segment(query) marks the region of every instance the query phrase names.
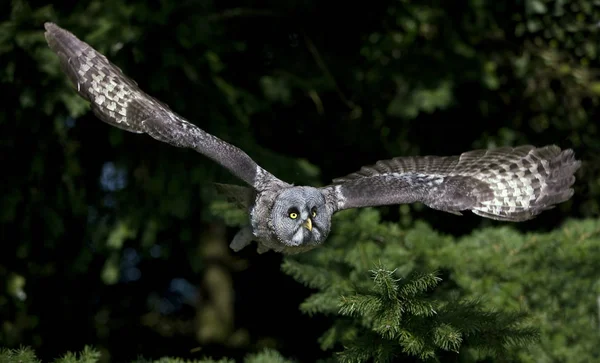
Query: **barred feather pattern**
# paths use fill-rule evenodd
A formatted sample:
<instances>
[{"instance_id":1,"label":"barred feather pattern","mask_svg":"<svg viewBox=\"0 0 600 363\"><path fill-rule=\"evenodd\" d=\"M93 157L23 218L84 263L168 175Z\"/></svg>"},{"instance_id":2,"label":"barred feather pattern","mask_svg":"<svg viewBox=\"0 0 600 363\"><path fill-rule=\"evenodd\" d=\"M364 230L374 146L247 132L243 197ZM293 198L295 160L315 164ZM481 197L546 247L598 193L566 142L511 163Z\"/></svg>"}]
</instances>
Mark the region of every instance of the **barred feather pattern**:
<instances>
[{"instance_id":1,"label":"barred feather pattern","mask_svg":"<svg viewBox=\"0 0 600 363\"><path fill-rule=\"evenodd\" d=\"M562 150L554 145L538 148L528 145L513 148L507 147L485 150L477 150L466 152L458 156L449 156L445 157L433 156L400 157L389 160L379 161L374 165L364 167L359 171L333 181L334 185L338 185L338 209L361 207L348 198L357 195L356 188L363 188L361 195L374 195L370 198L363 198L362 203L377 205L387 204L384 199L391 200L403 199L397 195L408 194L407 202L420 201L433 208L455 213L461 210L470 210L477 215L498 220L515 221L522 221L530 219L545 210L553 208L557 204L568 200L573 194L574 173L580 167L580 161L575 160L573 150ZM369 190L369 184L377 185L378 189L384 188L385 183L396 186L389 188L388 194ZM411 182L400 182L399 179L409 179Z\"/></svg>"},{"instance_id":2,"label":"barred feather pattern","mask_svg":"<svg viewBox=\"0 0 600 363\"><path fill-rule=\"evenodd\" d=\"M79 94L85 99L91 102L93 111L102 121L131 132L140 133L144 131L136 118L128 118L128 109L132 101L143 98L148 98L139 88L136 82L125 76L120 69L108 61L106 57L95 50L86 43L81 41L69 32L51 23L45 23L46 32L45 36L50 48L58 55L62 69L67 75L70 80L76 87ZM149 106L154 106L155 100L148 99Z\"/></svg>"},{"instance_id":3,"label":"barred feather pattern","mask_svg":"<svg viewBox=\"0 0 600 363\"><path fill-rule=\"evenodd\" d=\"M68 31L52 23L45 23L45 37L50 48L58 55L62 69L76 88L79 95L91 103L91 109L98 118L111 125L135 133L145 133L158 140L175 146L194 149L225 167L232 173L258 190L263 190L273 183L283 183L259 166L242 150L206 132L175 113L165 104L141 90L136 82L127 76L103 55Z\"/></svg>"}]
</instances>

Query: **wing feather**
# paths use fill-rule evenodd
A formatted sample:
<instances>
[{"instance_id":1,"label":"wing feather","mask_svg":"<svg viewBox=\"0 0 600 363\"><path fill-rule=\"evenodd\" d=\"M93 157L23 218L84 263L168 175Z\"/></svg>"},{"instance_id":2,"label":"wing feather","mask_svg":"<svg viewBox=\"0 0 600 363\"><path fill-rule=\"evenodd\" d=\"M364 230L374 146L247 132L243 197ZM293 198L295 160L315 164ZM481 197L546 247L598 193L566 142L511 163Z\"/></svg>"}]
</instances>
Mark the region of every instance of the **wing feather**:
<instances>
[{"instance_id":1,"label":"wing feather","mask_svg":"<svg viewBox=\"0 0 600 363\"><path fill-rule=\"evenodd\" d=\"M358 207L421 202L433 208L457 214L464 210L470 210L474 213L487 218L510 221L525 221L569 199L573 194L574 173L581 166L571 149L562 151L558 146L552 145L539 148L529 145L470 151L457 156L427 156L399 157L388 160L379 161L373 165L363 167L357 172L334 180L331 186L325 187L334 209L338 210Z\"/></svg>"},{"instance_id":2,"label":"wing feather","mask_svg":"<svg viewBox=\"0 0 600 363\"><path fill-rule=\"evenodd\" d=\"M158 140L179 147L193 149L225 167L233 174L258 190L262 190L274 182L283 183L260 167L242 150L206 132L175 113L165 104L142 91L134 80L129 78L103 55L68 31L52 23L45 23L45 36L49 46L58 56L63 70L76 88L79 95L90 102L94 114L103 121L116 127L135 133L145 133Z\"/></svg>"}]
</instances>

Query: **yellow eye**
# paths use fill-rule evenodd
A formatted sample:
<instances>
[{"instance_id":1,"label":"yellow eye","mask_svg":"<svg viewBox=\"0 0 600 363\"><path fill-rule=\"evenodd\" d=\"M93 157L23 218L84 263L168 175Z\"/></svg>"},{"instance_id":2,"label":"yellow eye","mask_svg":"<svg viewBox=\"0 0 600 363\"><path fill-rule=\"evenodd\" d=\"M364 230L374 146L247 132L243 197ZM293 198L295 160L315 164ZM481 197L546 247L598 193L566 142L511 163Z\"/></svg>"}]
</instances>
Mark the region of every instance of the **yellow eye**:
<instances>
[{"instance_id":1,"label":"yellow eye","mask_svg":"<svg viewBox=\"0 0 600 363\"><path fill-rule=\"evenodd\" d=\"M316 217L317 214L315 210L312 211L312 216L313 218Z\"/></svg>"},{"instance_id":2,"label":"yellow eye","mask_svg":"<svg viewBox=\"0 0 600 363\"><path fill-rule=\"evenodd\" d=\"M294 212L293 212L289 214L289 217L292 219L296 219L298 216L298 214Z\"/></svg>"}]
</instances>

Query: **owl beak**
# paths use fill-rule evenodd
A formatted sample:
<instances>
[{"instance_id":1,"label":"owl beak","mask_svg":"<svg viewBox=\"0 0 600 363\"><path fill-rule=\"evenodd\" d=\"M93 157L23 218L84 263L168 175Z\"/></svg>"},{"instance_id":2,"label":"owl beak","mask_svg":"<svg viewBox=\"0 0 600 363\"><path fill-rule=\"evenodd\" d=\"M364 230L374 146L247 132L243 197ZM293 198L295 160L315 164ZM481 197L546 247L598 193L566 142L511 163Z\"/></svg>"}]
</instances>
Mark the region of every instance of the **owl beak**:
<instances>
[{"instance_id":1,"label":"owl beak","mask_svg":"<svg viewBox=\"0 0 600 363\"><path fill-rule=\"evenodd\" d=\"M305 221L304 226L304 227L308 229L310 231L312 231L312 220L309 218Z\"/></svg>"}]
</instances>

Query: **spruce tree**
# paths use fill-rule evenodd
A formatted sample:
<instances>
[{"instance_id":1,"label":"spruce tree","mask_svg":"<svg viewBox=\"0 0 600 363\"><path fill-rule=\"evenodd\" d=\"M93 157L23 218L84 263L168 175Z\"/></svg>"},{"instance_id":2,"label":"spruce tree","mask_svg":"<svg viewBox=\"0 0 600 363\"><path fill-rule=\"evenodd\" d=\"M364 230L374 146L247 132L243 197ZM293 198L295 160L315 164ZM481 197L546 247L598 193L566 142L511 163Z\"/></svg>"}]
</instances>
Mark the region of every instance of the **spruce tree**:
<instances>
[{"instance_id":1,"label":"spruce tree","mask_svg":"<svg viewBox=\"0 0 600 363\"><path fill-rule=\"evenodd\" d=\"M456 244L452 238L438 235L423 224L406 231L394 223L381 223L378 211L373 208L357 211L345 211L335 217L333 233L324 246L303 255L286 257L282 266L283 271L308 286L317 290L299 307L307 314L322 313L333 317L333 325L320 337L321 348L335 352L341 362L391 361L399 357L413 357L424 360L435 360L448 352L458 353L471 347L481 353L502 356L515 346L533 342L537 337L537 331L525 323L526 313L519 311L502 311L486 307L474 298L466 299L457 294L443 295L438 292L441 280L439 271L430 268L416 246L436 247Z\"/></svg>"}]
</instances>

